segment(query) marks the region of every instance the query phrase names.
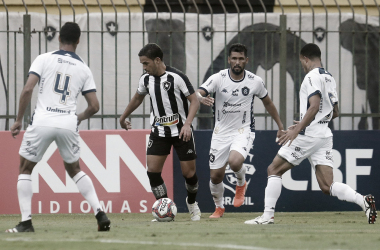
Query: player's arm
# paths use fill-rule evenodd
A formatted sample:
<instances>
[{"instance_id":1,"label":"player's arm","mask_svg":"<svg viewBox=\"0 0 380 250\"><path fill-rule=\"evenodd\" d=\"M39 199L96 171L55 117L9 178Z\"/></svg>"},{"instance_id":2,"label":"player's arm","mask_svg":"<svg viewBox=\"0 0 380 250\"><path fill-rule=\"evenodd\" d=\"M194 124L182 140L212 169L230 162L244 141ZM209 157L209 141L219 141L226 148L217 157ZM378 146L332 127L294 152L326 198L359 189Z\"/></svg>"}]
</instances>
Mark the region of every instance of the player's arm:
<instances>
[{"instance_id":1,"label":"player's arm","mask_svg":"<svg viewBox=\"0 0 380 250\"><path fill-rule=\"evenodd\" d=\"M284 145L289 141L290 141L289 146L290 146L293 140L297 137L300 132L304 129L312 122L319 110L319 106L321 98L319 94L315 94L308 99L310 105L302 120L291 129L288 129L283 136L279 139L278 144L280 145Z\"/></svg>"},{"instance_id":2,"label":"player's arm","mask_svg":"<svg viewBox=\"0 0 380 250\"><path fill-rule=\"evenodd\" d=\"M214 102L214 98L209 95L207 95L206 91L202 89L198 89L196 92L197 97L199 102L207 106L212 106Z\"/></svg>"},{"instance_id":3,"label":"player's arm","mask_svg":"<svg viewBox=\"0 0 380 250\"><path fill-rule=\"evenodd\" d=\"M279 138L283 135L284 131L283 133L284 128L280 118L277 110L268 94L267 96L262 99L261 99L265 108L271 116L274 119L278 126L277 138Z\"/></svg>"},{"instance_id":4,"label":"player's arm","mask_svg":"<svg viewBox=\"0 0 380 250\"><path fill-rule=\"evenodd\" d=\"M338 104L337 102L334 106L332 119L333 119L339 116L339 111Z\"/></svg>"},{"instance_id":5,"label":"player's arm","mask_svg":"<svg viewBox=\"0 0 380 250\"><path fill-rule=\"evenodd\" d=\"M34 74L29 74L27 81L24 87L20 96L18 114L15 123L12 125L11 129L11 133L14 138L19 134L22 126L22 120L25 112L31 100L34 87L38 82L40 77Z\"/></svg>"},{"instance_id":6,"label":"player's arm","mask_svg":"<svg viewBox=\"0 0 380 250\"><path fill-rule=\"evenodd\" d=\"M119 120L121 127L126 130L131 129L131 125L130 121L126 120L130 114L140 106L144 99L145 95L142 95L136 92L127 106L125 110L121 116Z\"/></svg>"},{"instance_id":7,"label":"player's arm","mask_svg":"<svg viewBox=\"0 0 380 250\"><path fill-rule=\"evenodd\" d=\"M99 111L99 102L96 95L96 92L90 92L84 95L85 99L86 100L88 105L86 109L81 113L77 115L78 123L79 126L80 122L89 118L95 114Z\"/></svg>"},{"instance_id":8,"label":"player's arm","mask_svg":"<svg viewBox=\"0 0 380 250\"><path fill-rule=\"evenodd\" d=\"M191 127L192 122L194 118L199 107L199 102L195 92L187 97L190 103L189 112L186 120L182 128L181 129L179 136L179 139L183 138L183 141L189 141L191 137L192 132Z\"/></svg>"}]
</instances>

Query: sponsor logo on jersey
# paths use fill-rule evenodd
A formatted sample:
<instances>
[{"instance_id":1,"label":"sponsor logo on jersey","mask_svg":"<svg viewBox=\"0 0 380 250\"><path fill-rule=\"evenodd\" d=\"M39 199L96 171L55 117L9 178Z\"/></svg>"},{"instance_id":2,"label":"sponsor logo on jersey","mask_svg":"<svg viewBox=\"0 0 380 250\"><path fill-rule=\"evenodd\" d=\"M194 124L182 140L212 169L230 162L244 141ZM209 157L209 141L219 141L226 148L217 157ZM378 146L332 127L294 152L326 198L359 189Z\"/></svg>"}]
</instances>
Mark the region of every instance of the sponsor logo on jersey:
<instances>
[{"instance_id":1,"label":"sponsor logo on jersey","mask_svg":"<svg viewBox=\"0 0 380 250\"><path fill-rule=\"evenodd\" d=\"M179 121L179 114L177 113L169 116L158 117L155 117L155 126L171 126L177 124Z\"/></svg>"},{"instance_id":2,"label":"sponsor logo on jersey","mask_svg":"<svg viewBox=\"0 0 380 250\"><path fill-rule=\"evenodd\" d=\"M232 96L238 96L239 89L237 89L232 92Z\"/></svg>"},{"instance_id":3,"label":"sponsor logo on jersey","mask_svg":"<svg viewBox=\"0 0 380 250\"><path fill-rule=\"evenodd\" d=\"M224 102L223 107L240 107L241 105L241 103L232 104L228 102Z\"/></svg>"},{"instance_id":4,"label":"sponsor logo on jersey","mask_svg":"<svg viewBox=\"0 0 380 250\"><path fill-rule=\"evenodd\" d=\"M230 110L230 111L223 109L222 112L223 114L232 113L239 113L242 111L238 110Z\"/></svg>"},{"instance_id":5,"label":"sponsor logo on jersey","mask_svg":"<svg viewBox=\"0 0 380 250\"><path fill-rule=\"evenodd\" d=\"M219 151L218 150L213 148L210 148L210 151L215 152Z\"/></svg>"},{"instance_id":6,"label":"sponsor logo on jersey","mask_svg":"<svg viewBox=\"0 0 380 250\"><path fill-rule=\"evenodd\" d=\"M248 78L251 80L255 79L254 78L254 75L250 74L248 74Z\"/></svg>"},{"instance_id":7,"label":"sponsor logo on jersey","mask_svg":"<svg viewBox=\"0 0 380 250\"><path fill-rule=\"evenodd\" d=\"M319 121L318 124L324 124L329 123L329 121Z\"/></svg>"},{"instance_id":8,"label":"sponsor logo on jersey","mask_svg":"<svg viewBox=\"0 0 380 250\"><path fill-rule=\"evenodd\" d=\"M323 109L323 97L321 96L319 108L319 113L322 113Z\"/></svg>"},{"instance_id":9,"label":"sponsor logo on jersey","mask_svg":"<svg viewBox=\"0 0 380 250\"><path fill-rule=\"evenodd\" d=\"M223 78L226 77L226 73L221 73L221 75Z\"/></svg>"},{"instance_id":10,"label":"sponsor logo on jersey","mask_svg":"<svg viewBox=\"0 0 380 250\"><path fill-rule=\"evenodd\" d=\"M249 94L250 90L249 88L245 86L246 87L241 88L243 89L241 90L243 95L246 96Z\"/></svg>"},{"instance_id":11,"label":"sponsor logo on jersey","mask_svg":"<svg viewBox=\"0 0 380 250\"><path fill-rule=\"evenodd\" d=\"M224 93L228 93L227 89L224 88L221 92Z\"/></svg>"},{"instance_id":12,"label":"sponsor logo on jersey","mask_svg":"<svg viewBox=\"0 0 380 250\"><path fill-rule=\"evenodd\" d=\"M163 88L166 92L167 91L170 89L171 85L171 83L167 81L166 81L162 83Z\"/></svg>"},{"instance_id":13,"label":"sponsor logo on jersey","mask_svg":"<svg viewBox=\"0 0 380 250\"><path fill-rule=\"evenodd\" d=\"M72 62L62 59L63 58L58 58L58 63L68 63L70 65L76 66L76 64ZM69 54L65 54L67 55L71 57L71 55Z\"/></svg>"},{"instance_id":14,"label":"sponsor logo on jersey","mask_svg":"<svg viewBox=\"0 0 380 250\"><path fill-rule=\"evenodd\" d=\"M214 81L212 79L210 82L205 85L208 86Z\"/></svg>"},{"instance_id":15,"label":"sponsor logo on jersey","mask_svg":"<svg viewBox=\"0 0 380 250\"><path fill-rule=\"evenodd\" d=\"M63 110L56 108L47 107L46 110L50 112L60 113L65 114L69 114L72 112L69 110Z\"/></svg>"},{"instance_id":16,"label":"sponsor logo on jersey","mask_svg":"<svg viewBox=\"0 0 380 250\"><path fill-rule=\"evenodd\" d=\"M248 111L244 111L242 123L243 125L246 121L246 112Z\"/></svg>"},{"instance_id":17,"label":"sponsor logo on jersey","mask_svg":"<svg viewBox=\"0 0 380 250\"><path fill-rule=\"evenodd\" d=\"M325 77L325 82L331 82L331 80L329 78Z\"/></svg>"},{"instance_id":18,"label":"sponsor logo on jersey","mask_svg":"<svg viewBox=\"0 0 380 250\"><path fill-rule=\"evenodd\" d=\"M326 151L326 156L325 156L327 160L332 161L333 161L333 156L332 151L328 150L330 151Z\"/></svg>"}]
</instances>

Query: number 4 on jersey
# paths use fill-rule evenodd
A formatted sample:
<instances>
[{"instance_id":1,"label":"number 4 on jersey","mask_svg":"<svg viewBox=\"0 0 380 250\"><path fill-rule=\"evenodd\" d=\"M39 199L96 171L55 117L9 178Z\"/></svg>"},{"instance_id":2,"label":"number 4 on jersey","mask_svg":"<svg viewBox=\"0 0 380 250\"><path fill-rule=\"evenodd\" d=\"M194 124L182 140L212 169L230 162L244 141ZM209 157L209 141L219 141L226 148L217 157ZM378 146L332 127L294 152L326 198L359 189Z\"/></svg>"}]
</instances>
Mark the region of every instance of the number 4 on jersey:
<instances>
[{"instance_id":1,"label":"number 4 on jersey","mask_svg":"<svg viewBox=\"0 0 380 250\"><path fill-rule=\"evenodd\" d=\"M71 76L69 75L65 75L64 80L64 84L63 89L60 83L61 83L61 79L62 73L57 72L54 88L54 92L60 95L60 103L62 104L66 104L67 98L68 97L70 96L69 86L71 78Z\"/></svg>"}]
</instances>

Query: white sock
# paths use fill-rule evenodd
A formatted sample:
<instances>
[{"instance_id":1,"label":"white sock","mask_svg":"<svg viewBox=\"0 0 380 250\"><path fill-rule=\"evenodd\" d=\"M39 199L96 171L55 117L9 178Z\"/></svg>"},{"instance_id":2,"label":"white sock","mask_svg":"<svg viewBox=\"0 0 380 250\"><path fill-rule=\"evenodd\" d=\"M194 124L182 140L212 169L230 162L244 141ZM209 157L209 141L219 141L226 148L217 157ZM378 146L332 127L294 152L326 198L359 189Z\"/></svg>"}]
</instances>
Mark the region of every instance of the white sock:
<instances>
[{"instance_id":1,"label":"white sock","mask_svg":"<svg viewBox=\"0 0 380 250\"><path fill-rule=\"evenodd\" d=\"M31 208L31 202L33 194L32 185L31 175L27 174L21 174L18 176L17 189L18 197L21 214L22 217L21 221L25 221L30 220L32 219Z\"/></svg>"},{"instance_id":2,"label":"white sock","mask_svg":"<svg viewBox=\"0 0 380 250\"><path fill-rule=\"evenodd\" d=\"M337 182L333 182L333 183L330 188L330 195L332 196L336 196L338 199L358 204L363 210L364 212L365 208L364 205L363 196L355 191L349 186L346 184Z\"/></svg>"},{"instance_id":3,"label":"white sock","mask_svg":"<svg viewBox=\"0 0 380 250\"><path fill-rule=\"evenodd\" d=\"M238 186L242 186L244 185L246 180L245 179L246 168L243 165L240 170L236 172L234 172L237 178L237 184Z\"/></svg>"},{"instance_id":4,"label":"white sock","mask_svg":"<svg viewBox=\"0 0 380 250\"><path fill-rule=\"evenodd\" d=\"M276 204L277 201L280 196L282 187L282 180L280 176L272 175L268 177L267 186L265 190L265 198L264 203L265 201L264 214L264 219L268 220L273 217L274 217L274 213Z\"/></svg>"},{"instance_id":5,"label":"white sock","mask_svg":"<svg viewBox=\"0 0 380 250\"><path fill-rule=\"evenodd\" d=\"M88 176L82 171L78 173L72 178L76 184L80 192L90 205L93 208L95 216L99 211L102 211L101 206L96 193L95 189L91 180L89 176Z\"/></svg>"},{"instance_id":6,"label":"white sock","mask_svg":"<svg viewBox=\"0 0 380 250\"><path fill-rule=\"evenodd\" d=\"M224 192L224 186L223 182L222 182L218 184L213 184L210 179L210 181L209 184L211 193L213 197L214 202L216 206L217 207L224 208L224 196L223 198Z\"/></svg>"}]
</instances>

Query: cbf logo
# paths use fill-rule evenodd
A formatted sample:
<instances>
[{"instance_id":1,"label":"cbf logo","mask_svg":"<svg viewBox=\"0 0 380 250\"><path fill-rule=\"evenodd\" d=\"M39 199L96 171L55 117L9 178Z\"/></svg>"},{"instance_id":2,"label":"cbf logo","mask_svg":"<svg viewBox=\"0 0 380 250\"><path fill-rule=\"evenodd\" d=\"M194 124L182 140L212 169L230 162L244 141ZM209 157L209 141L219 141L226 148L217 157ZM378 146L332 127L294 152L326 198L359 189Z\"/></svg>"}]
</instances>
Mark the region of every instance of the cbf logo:
<instances>
[{"instance_id":1,"label":"cbf logo","mask_svg":"<svg viewBox=\"0 0 380 250\"><path fill-rule=\"evenodd\" d=\"M171 83L167 81L166 81L162 83L163 87L164 90L167 91L170 89Z\"/></svg>"},{"instance_id":2,"label":"cbf logo","mask_svg":"<svg viewBox=\"0 0 380 250\"><path fill-rule=\"evenodd\" d=\"M224 202L225 205L233 205L233 201L236 191L235 192L237 181L237 180L236 176L233 171L228 164L225 171L225 176L224 185L225 189L232 191L231 192L231 193L227 192L225 193ZM252 164L248 164L244 163L243 165L246 169L246 176L247 188L250 183L252 177L255 172L255 168ZM250 196L246 195L243 205L254 205ZM250 159L250 163L252 161L253 155L252 154L248 154Z\"/></svg>"}]
</instances>

